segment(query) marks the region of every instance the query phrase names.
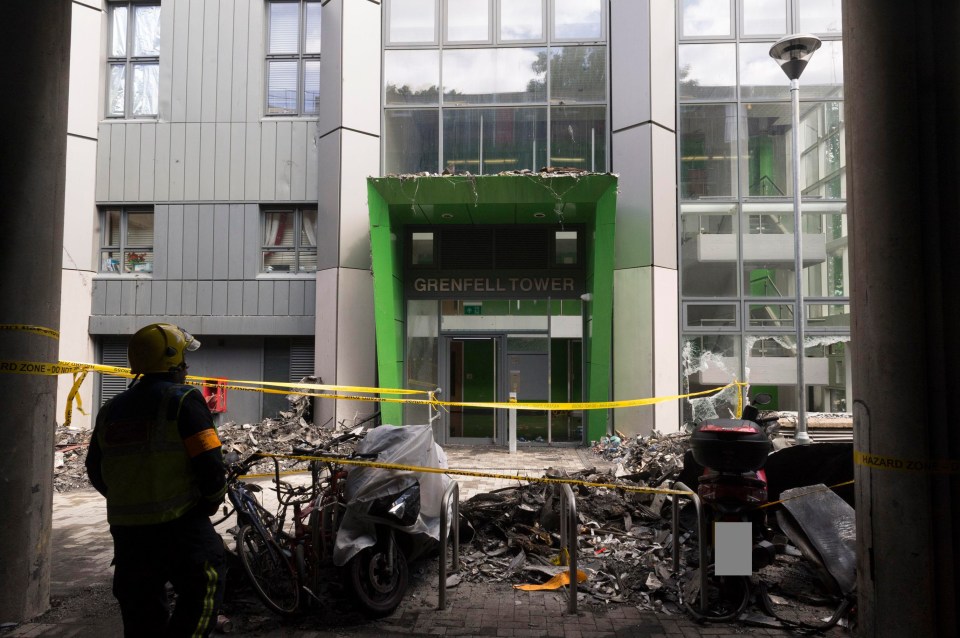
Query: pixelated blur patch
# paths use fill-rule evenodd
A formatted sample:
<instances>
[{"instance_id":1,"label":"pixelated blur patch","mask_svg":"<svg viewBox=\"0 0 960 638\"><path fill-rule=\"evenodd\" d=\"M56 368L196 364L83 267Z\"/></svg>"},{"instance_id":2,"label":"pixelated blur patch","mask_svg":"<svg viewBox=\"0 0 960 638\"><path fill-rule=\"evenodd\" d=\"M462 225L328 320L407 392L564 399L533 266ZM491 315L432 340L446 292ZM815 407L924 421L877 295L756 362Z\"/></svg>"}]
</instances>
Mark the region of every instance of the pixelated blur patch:
<instances>
[{"instance_id":1,"label":"pixelated blur patch","mask_svg":"<svg viewBox=\"0 0 960 638\"><path fill-rule=\"evenodd\" d=\"M752 524L748 522L716 522L715 527L715 575L720 576L749 576L752 572Z\"/></svg>"}]
</instances>

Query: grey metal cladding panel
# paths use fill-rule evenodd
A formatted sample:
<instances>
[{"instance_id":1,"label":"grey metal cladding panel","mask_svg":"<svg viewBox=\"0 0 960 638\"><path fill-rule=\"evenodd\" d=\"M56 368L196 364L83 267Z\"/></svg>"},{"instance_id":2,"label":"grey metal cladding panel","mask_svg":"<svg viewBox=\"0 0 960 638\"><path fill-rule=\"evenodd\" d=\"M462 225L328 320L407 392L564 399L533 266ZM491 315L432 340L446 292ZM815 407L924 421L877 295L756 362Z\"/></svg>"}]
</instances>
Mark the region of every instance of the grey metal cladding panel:
<instances>
[{"instance_id":1,"label":"grey metal cladding panel","mask_svg":"<svg viewBox=\"0 0 960 638\"><path fill-rule=\"evenodd\" d=\"M171 123L169 165L169 201L179 201L184 199L185 185L186 125L182 123Z\"/></svg>"},{"instance_id":2,"label":"grey metal cladding panel","mask_svg":"<svg viewBox=\"0 0 960 638\"><path fill-rule=\"evenodd\" d=\"M245 314L243 310L244 290L244 281L228 281L227 311L226 315L241 315Z\"/></svg>"},{"instance_id":3,"label":"grey metal cladding panel","mask_svg":"<svg viewBox=\"0 0 960 638\"><path fill-rule=\"evenodd\" d=\"M109 165L112 131L114 125L109 123L102 123L99 127L97 148L95 197L97 201L107 201L109 194Z\"/></svg>"},{"instance_id":4,"label":"grey metal cladding panel","mask_svg":"<svg viewBox=\"0 0 960 638\"><path fill-rule=\"evenodd\" d=\"M166 281L167 293L167 309L165 314L172 315L182 315L182 288L183 282L179 281Z\"/></svg>"},{"instance_id":5,"label":"grey metal cladding panel","mask_svg":"<svg viewBox=\"0 0 960 638\"><path fill-rule=\"evenodd\" d=\"M250 121L256 121L261 115L263 110L264 96L263 92L264 74L264 68L265 10L264 3L250 2L247 49L247 84L246 89L247 103L245 120Z\"/></svg>"},{"instance_id":6,"label":"grey metal cladding panel","mask_svg":"<svg viewBox=\"0 0 960 638\"><path fill-rule=\"evenodd\" d=\"M201 106L204 64L197 62L203 60L203 36L204 6L214 4L209 2L190 2L189 25L187 47L188 57L186 95L186 105L185 122L200 123L202 114Z\"/></svg>"},{"instance_id":7,"label":"grey metal cladding panel","mask_svg":"<svg viewBox=\"0 0 960 638\"><path fill-rule=\"evenodd\" d=\"M341 131L336 131L318 139L317 150L321 171L317 173L318 195L318 234L317 238L318 262L318 269L334 268L338 266L340 245L339 239L340 229L340 157L342 141Z\"/></svg>"},{"instance_id":8,"label":"grey metal cladding panel","mask_svg":"<svg viewBox=\"0 0 960 638\"><path fill-rule=\"evenodd\" d=\"M172 116L171 102L172 98L173 64L161 64L159 69L158 100L159 118L169 121ZM176 0L169 2L161 13L160 38L161 36L160 48L161 52L171 52L175 50L175 8Z\"/></svg>"},{"instance_id":9,"label":"grey metal cladding panel","mask_svg":"<svg viewBox=\"0 0 960 638\"><path fill-rule=\"evenodd\" d=\"M170 118L172 122L186 122L188 87L188 68L190 13L191 5L196 3L189 0L175 0L172 5L173 23L172 71L171 92L171 113Z\"/></svg>"},{"instance_id":10,"label":"grey metal cladding panel","mask_svg":"<svg viewBox=\"0 0 960 638\"><path fill-rule=\"evenodd\" d=\"M229 193L227 199L234 200L244 200L245 186L245 177L246 141L245 137L246 125L242 123L233 123L229 124L230 132L229 155Z\"/></svg>"},{"instance_id":11,"label":"grey metal cladding panel","mask_svg":"<svg viewBox=\"0 0 960 638\"><path fill-rule=\"evenodd\" d=\"M119 314L124 315L134 315L136 311L136 295L140 280L136 279L122 279L120 289L120 310Z\"/></svg>"},{"instance_id":12,"label":"grey metal cladding panel","mask_svg":"<svg viewBox=\"0 0 960 638\"><path fill-rule=\"evenodd\" d=\"M183 280L182 285L181 297L182 299L181 314L185 316L195 316L199 313L197 312L198 304L198 281Z\"/></svg>"},{"instance_id":13,"label":"grey metal cladding panel","mask_svg":"<svg viewBox=\"0 0 960 638\"><path fill-rule=\"evenodd\" d=\"M196 314L200 316L208 316L212 314L213 306L213 286L215 282L207 281L198 281L197 286L196 295L197 299L196 306ZM224 292L223 297L225 311L226 287L223 287Z\"/></svg>"},{"instance_id":14,"label":"grey metal cladding panel","mask_svg":"<svg viewBox=\"0 0 960 638\"><path fill-rule=\"evenodd\" d=\"M200 185L201 124L188 122L185 129L184 172L184 183L183 200L199 200Z\"/></svg>"},{"instance_id":15,"label":"grey metal cladding panel","mask_svg":"<svg viewBox=\"0 0 960 638\"><path fill-rule=\"evenodd\" d=\"M651 25L650 20L650 3L633 0L613 0L610 7L611 15L610 60L611 84L615 89L611 95L611 130L616 131L650 120L650 57L649 46Z\"/></svg>"},{"instance_id":16,"label":"grey metal cladding panel","mask_svg":"<svg viewBox=\"0 0 960 638\"><path fill-rule=\"evenodd\" d=\"M229 285L227 281L213 281L211 284L211 305L209 314L214 316L221 315L226 315L228 312L228 289Z\"/></svg>"},{"instance_id":17,"label":"grey metal cladding panel","mask_svg":"<svg viewBox=\"0 0 960 638\"><path fill-rule=\"evenodd\" d=\"M201 280L214 278L214 243L215 237L214 228L215 218L215 205L207 204L198 206L197 247L197 278Z\"/></svg>"},{"instance_id":18,"label":"grey metal cladding panel","mask_svg":"<svg viewBox=\"0 0 960 638\"><path fill-rule=\"evenodd\" d=\"M183 244L184 230L183 226L184 214L184 205L171 205L168 210L168 216L166 260L167 265L166 278L173 279L180 279L183 275Z\"/></svg>"},{"instance_id":19,"label":"grey metal cladding panel","mask_svg":"<svg viewBox=\"0 0 960 638\"><path fill-rule=\"evenodd\" d=\"M217 88L219 33L219 18L220 2L208 2L203 2L204 10L204 18L202 64L201 107L201 122L210 123L216 121L217 109Z\"/></svg>"},{"instance_id":20,"label":"grey metal cladding panel","mask_svg":"<svg viewBox=\"0 0 960 638\"><path fill-rule=\"evenodd\" d=\"M290 161L291 175L289 198L293 201L304 202L306 195L306 183L309 179L306 172L308 168L307 155L309 129L307 122L297 121L292 124Z\"/></svg>"},{"instance_id":21,"label":"grey metal cladding panel","mask_svg":"<svg viewBox=\"0 0 960 638\"><path fill-rule=\"evenodd\" d=\"M344 7L342 2L331 2L322 7L321 35L323 59L320 70L320 85L325 88L320 93L318 109L318 125L321 136L342 127L343 79L346 75L343 71L343 17Z\"/></svg>"},{"instance_id":22,"label":"grey metal cladding panel","mask_svg":"<svg viewBox=\"0 0 960 638\"><path fill-rule=\"evenodd\" d=\"M308 129L306 139L307 144L306 151L306 167L305 172L306 188L305 201L314 202L318 200L318 170L317 125L317 121L311 121L307 123Z\"/></svg>"},{"instance_id":23,"label":"grey metal cladding panel","mask_svg":"<svg viewBox=\"0 0 960 638\"><path fill-rule=\"evenodd\" d=\"M202 122L200 128L199 191L199 200L211 200L215 199L216 149L216 124L211 122Z\"/></svg>"},{"instance_id":24,"label":"grey metal cladding panel","mask_svg":"<svg viewBox=\"0 0 960 638\"><path fill-rule=\"evenodd\" d=\"M228 257L228 278L232 280L239 280L244 278L244 241L245 219L245 206L241 204L230 204L229 208Z\"/></svg>"},{"instance_id":25,"label":"grey metal cladding panel","mask_svg":"<svg viewBox=\"0 0 960 638\"><path fill-rule=\"evenodd\" d=\"M141 142L141 130L143 123L127 123L125 139L124 158L123 201L139 201L140 162L141 158L140 148Z\"/></svg>"},{"instance_id":26,"label":"grey metal cladding panel","mask_svg":"<svg viewBox=\"0 0 960 638\"><path fill-rule=\"evenodd\" d=\"M153 277L156 279L163 279L167 278L169 270L169 258L167 254L169 243L168 231L169 225L169 216L171 206L166 204L159 204L154 207L154 249L155 259Z\"/></svg>"},{"instance_id":27,"label":"grey metal cladding panel","mask_svg":"<svg viewBox=\"0 0 960 638\"><path fill-rule=\"evenodd\" d=\"M199 207L195 204L188 204L183 207L182 261L182 280L196 280L198 276L199 246Z\"/></svg>"},{"instance_id":28,"label":"grey metal cladding panel","mask_svg":"<svg viewBox=\"0 0 960 638\"><path fill-rule=\"evenodd\" d=\"M260 154L262 125L258 123L248 123L246 127L245 144L245 199L250 200L260 200Z\"/></svg>"},{"instance_id":29,"label":"grey metal cladding panel","mask_svg":"<svg viewBox=\"0 0 960 638\"><path fill-rule=\"evenodd\" d=\"M154 163L155 168L153 197L155 201L163 201L169 199L170 177L170 159L171 125L167 122L159 122L156 126L155 156Z\"/></svg>"},{"instance_id":30,"label":"grey metal cladding panel","mask_svg":"<svg viewBox=\"0 0 960 638\"><path fill-rule=\"evenodd\" d=\"M298 168L302 171L302 163L300 167L294 167L292 156L292 121L277 122L276 141L276 167L275 171L276 183L275 199L279 201L290 201L292 174Z\"/></svg>"},{"instance_id":31,"label":"grey metal cladding panel","mask_svg":"<svg viewBox=\"0 0 960 638\"><path fill-rule=\"evenodd\" d=\"M124 176L125 160L124 160L126 132L126 124L112 124L112 134L110 139L109 186L108 199L111 201L122 201L124 198Z\"/></svg>"},{"instance_id":32,"label":"grey metal cladding panel","mask_svg":"<svg viewBox=\"0 0 960 638\"><path fill-rule=\"evenodd\" d=\"M248 316L258 314L259 300L259 282L255 281L243 281L243 291L242 314Z\"/></svg>"},{"instance_id":33,"label":"grey metal cladding panel","mask_svg":"<svg viewBox=\"0 0 960 638\"><path fill-rule=\"evenodd\" d=\"M216 104L215 121L225 123L229 123L231 115L231 90L232 70L234 63L232 52L233 51L235 0L220 0L218 20L219 19L216 61L217 65L216 88ZM243 3L248 0L239 0Z\"/></svg>"},{"instance_id":34,"label":"grey metal cladding panel","mask_svg":"<svg viewBox=\"0 0 960 638\"><path fill-rule=\"evenodd\" d=\"M291 316L287 317L231 316L215 316L200 318L201 330L196 334L223 335L251 335L255 336L272 335L313 336L315 329L313 317ZM101 320L97 324L109 323Z\"/></svg>"},{"instance_id":35,"label":"grey metal cladding panel","mask_svg":"<svg viewBox=\"0 0 960 638\"><path fill-rule=\"evenodd\" d=\"M95 280L92 282L91 305L91 315L104 315L106 312L106 307L107 281L101 280Z\"/></svg>"},{"instance_id":36,"label":"grey metal cladding panel","mask_svg":"<svg viewBox=\"0 0 960 638\"><path fill-rule=\"evenodd\" d=\"M257 204L243 204L245 223L243 250L244 257L243 268L243 278L248 280L255 279L259 272L260 261L261 223L260 208Z\"/></svg>"},{"instance_id":37,"label":"grey metal cladding panel","mask_svg":"<svg viewBox=\"0 0 960 638\"><path fill-rule=\"evenodd\" d=\"M215 125L215 157L213 169L213 180L214 200L230 200L231 147L231 126L229 122L219 122Z\"/></svg>"},{"instance_id":38,"label":"grey metal cladding panel","mask_svg":"<svg viewBox=\"0 0 960 638\"><path fill-rule=\"evenodd\" d=\"M249 33L249 16L253 3L248 0L237 0L234 5L233 38L233 49L230 56L233 60L232 67L231 98L231 107L230 122L244 122L247 118L247 78L248 66L247 61ZM258 3L256 10L261 10Z\"/></svg>"},{"instance_id":39,"label":"grey metal cladding panel","mask_svg":"<svg viewBox=\"0 0 960 638\"><path fill-rule=\"evenodd\" d=\"M256 314L263 316L271 316L275 314L274 309L274 290L276 282L272 280L262 280L257 282L258 288L258 302Z\"/></svg>"},{"instance_id":40,"label":"grey metal cladding panel","mask_svg":"<svg viewBox=\"0 0 960 638\"><path fill-rule=\"evenodd\" d=\"M277 161L277 121L264 121L261 125L260 158L260 200L276 200Z\"/></svg>"},{"instance_id":41,"label":"grey metal cladding panel","mask_svg":"<svg viewBox=\"0 0 960 638\"><path fill-rule=\"evenodd\" d=\"M106 299L104 314L113 315L119 315L121 310L122 281L118 279L107 282Z\"/></svg>"},{"instance_id":42,"label":"grey metal cladding panel","mask_svg":"<svg viewBox=\"0 0 960 638\"><path fill-rule=\"evenodd\" d=\"M151 297L154 284L153 280L140 280L136 289L135 314L139 316L149 315L151 310Z\"/></svg>"},{"instance_id":43,"label":"grey metal cladding panel","mask_svg":"<svg viewBox=\"0 0 960 638\"><path fill-rule=\"evenodd\" d=\"M275 280L273 290L273 305L272 314L277 315L290 315L289 310L290 280Z\"/></svg>"},{"instance_id":44,"label":"grey metal cladding panel","mask_svg":"<svg viewBox=\"0 0 960 638\"><path fill-rule=\"evenodd\" d=\"M155 201L156 145L157 125L154 121L141 124L140 133L139 188L137 200L142 201Z\"/></svg>"},{"instance_id":45,"label":"grey metal cladding panel","mask_svg":"<svg viewBox=\"0 0 960 638\"><path fill-rule=\"evenodd\" d=\"M151 310L151 315L163 315L167 314L167 282L154 280L152 287Z\"/></svg>"},{"instance_id":46,"label":"grey metal cladding panel","mask_svg":"<svg viewBox=\"0 0 960 638\"><path fill-rule=\"evenodd\" d=\"M304 315L313 315L316 311L316 280L309 280L305 282L304 291Z\"/></svg>"},{"instance_id":47,"label":"grey metal cladding panel","mask_svg":"<svg viewBox=\"0 0 960 638\"><path fill-rule=\"evenodd\" d=\"M219 280L225 280L229 278L230 221L231 206L219 204L214 206L213 247L213 278Z\"/></svg>"},{"instance_id":48,"label":"grey metal cladding panel","mask_svg":"<svg viewBox=\"0 0 960 638\"><path fill-rule=\"evenodd\" d=\"M288 315L300 315L309 314L304 312L305 294L305 287L308 283L315 286L315 281L312 279L308 281L302 280L289 281L289 296Z\"/></svg>"}]
</instances>

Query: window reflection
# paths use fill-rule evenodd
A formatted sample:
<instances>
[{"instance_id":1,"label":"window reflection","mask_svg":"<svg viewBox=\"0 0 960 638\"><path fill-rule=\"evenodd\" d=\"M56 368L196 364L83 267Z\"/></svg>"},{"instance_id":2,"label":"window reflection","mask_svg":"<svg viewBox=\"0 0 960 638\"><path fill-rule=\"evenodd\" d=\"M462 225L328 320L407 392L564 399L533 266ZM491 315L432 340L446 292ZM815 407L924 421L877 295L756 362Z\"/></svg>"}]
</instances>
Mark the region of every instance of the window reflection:
<instances>
[{"instance_id":1,"label":"window reflection","mask_svg":"<svg viewBox=\"0 0 960 638\"><path fill-rule=\"evenodd\" d=\"M735 104L722 105L681 105L680 110L680 182L681 198L688 199L737 195L737 125Z\"/></svg>"},{"instance_id":2,"label":"window reflection","mask_svg":"<svg viewBox=\"0 0 960 638\"><path fill-rule=\"evenodd\" d=\"M842 27L841 0L797 0L799 19L799 31L807 33L839 33Z\"/></svg>"},{"instance_id":3,"label":"window reflection","mask_svg":"<svg viewBox=\"0 0 960 638\"><path fill-rule=\"evenodd\" d=\"M419 110L397 109L384 110L384 134L385 162L384 169L387 174L400 174L426 171L437 172L439 152L438 125L438 112L434 109Z\"/></svg>"},{"instance_id":4,"label":"window reflection","mask_svg":"<svg viewBox=\"0 0 960 638\"><path fill-rule=\"evenodd\" d=\"M811 59L801 78L800 94L803 99L820 98L843 98L843 73L842 42L836 41L826 41Z\"/></svg>"},{"instance_id":5,"label":"window reflection","mask_svg":"<svg viewBox=\"0 0 960 638\"><path fill-rule=\"evenodd\" d=\"M682 0L681 7L681 23L682 35L686 37L697 36L729 36L731 32L731 13L729 0Z\"/></svg>"},{"instance_id":6,"label":"window reflection","mask_svg":"<svg viewBox=\"0 0 960 638\"><path fill-rule=\"evenodd\" d=\"M550 52L551 57L550 68L551 92L550 98L552 102L568 103L573 102L602 102L606 96L606 72L605 47L598 46L552 48Z\"/></svg>"},{"instance_id":7,"label":"window reflection","mask_svg":"<svg viewBox=\"0 0 960 638\"><path fill-rule=\"evenodd\" d=\"M738 294L737 277L737 245L739 228L736 205L731 203L690 203L681 205L681 257L683 266L681 270L681 290L685 297L734 297Z\"/></svg>"},{"instance_id":8,"label":"window reflection","mask_svg":"<svg viewBox=\"0 0 960 638\"><path fill-rule=\"evenodd\" d=\"M789 100L789 81L781 69L769 56L769 51L772 41L763 43L743 43L739 44L741 96L745 99L764 99L771 98L776 99Z\"/></svg>"},{"instance_id":9,"label":"window reflection","mask_svg":"<svg viewBox=\"0 0 960 638\"><path fill-rule=\"evenodd\" d=\"M490 0L446 0L446 38L448 42L489 42Z\"/></svg>"},{"instance_id":10,"label":"window reflection","mask_svg":"<svg viewBox=\"0 0 960 638\"><path fill-rule=\"evenodd\" d=\"M601 0L554 0L554 28L553 37L561 39L600 39L602 32L602 7Z\"/></svg>"},{"instance_id":11,"label":"window reflection","mask_svg":"<svg viewBox=\"0 0 960 638\"><path fill-rule=\"evenodd\" d=\"M411 43L428 43L436 41L436 0L390 0L388 34L389 42L394 44Z\"/></svg>"},{"instance_id":12,"label":"window reflection","mask_svg":"<svg viewBox=\"0 0 960 638\"><path fill-rule=\"evenodd\" d=\"M743 22L743 35L778 35L786 33L786 0L742 0Z\"/></svg>"},{"instance_id":13,"label":"window reflection","mask_svg":"<svg viewBox=\"0 0 960 638\"><path fill-rule=\"evenodd\" d=\"M510 0L506 2L500 2L500 41L521 41L542 40L544 36L543 25L544 19L544 0Z\"/></svg>"},{"instance_id":14,"label":"window reflection","mask_svg":"<svg viewBox=\"0 0 960 638\"><path fill-rule=\"evenodd\" d=\"M443 70L444 104L477 104L543 102L545 97L546 50L541 48L531 49L520 48L502 49L449 49L443 51Z\"/></svg>"},{"instance_id":15,"label":"window reflection","mask_svg":"<svg viewBox=\"0 0 960 638\"><path fill-rule=\"evenodd\" d=\"M439 100L439 50L387 50L384 55L385 104L436 104Z\"/></svg>"},{"instance_id":16,"label":"window reflection","mask_svg":"<svg viewBox=\"0 0 960 638\"><path fill-rule=\"evenodd\" d=\"M679 98L694 100L729 100L735 98L736 84L736 45L732 43L722 44L683 44L678 47L679 77Z\"/></svg>"},{"instance_id":17,"label":"window reflection","mask_svg":"<svg viewBox=\"0 0 960 638\"><path fill-rule=\"evenodd\" d=\"M601 173L606 170L605 160L606 154L606 108L602 107L555 107L551 109L551 153L550 162L552 166L577 168Z\"/></svg>"},{"instance_id":18,"label":"window reflection","mask_svg":"<svg viewBox=\"0 0 960 638\"><path fill-rule=\"evenodd\" d=\"M508 108L504 109L443 109L444 165L451 172L468 171L472 173L489 174L507 170L531 169L535 170L546 163L546 108L531 108L519 109Z\"/></svg>"}]
</instances>

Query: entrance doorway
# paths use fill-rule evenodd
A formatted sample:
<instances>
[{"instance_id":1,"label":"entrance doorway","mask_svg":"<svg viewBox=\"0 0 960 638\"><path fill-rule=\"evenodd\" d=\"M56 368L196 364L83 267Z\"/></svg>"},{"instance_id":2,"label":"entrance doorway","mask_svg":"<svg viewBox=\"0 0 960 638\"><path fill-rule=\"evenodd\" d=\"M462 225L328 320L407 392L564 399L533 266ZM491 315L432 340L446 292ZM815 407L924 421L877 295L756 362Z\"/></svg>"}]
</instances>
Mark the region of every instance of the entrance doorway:
<instances>
[{"instance_id":1,"label":"entrance doorway","mask_svg":"<svg viewBox=\"0 0 960 638\"><path fill-rule=\"evenodd\" d=\"M443 338L444 365L442 371L450 402L496 402L501 400L502 336L452 336ZM486 443L499 442L502 438L501 411L494 408L451 406L445 414L445 431L447 441L455 443Z\"/></svg>"}]
</instances>

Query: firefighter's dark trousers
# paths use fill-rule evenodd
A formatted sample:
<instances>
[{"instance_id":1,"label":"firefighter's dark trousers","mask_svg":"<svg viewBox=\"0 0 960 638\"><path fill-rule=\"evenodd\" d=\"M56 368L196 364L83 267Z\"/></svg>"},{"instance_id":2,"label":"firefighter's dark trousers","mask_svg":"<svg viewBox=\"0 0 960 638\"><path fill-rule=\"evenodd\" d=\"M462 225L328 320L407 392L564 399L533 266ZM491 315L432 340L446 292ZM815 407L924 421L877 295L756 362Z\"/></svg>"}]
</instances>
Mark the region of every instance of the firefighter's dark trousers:
<instances>
[{"instance_id":1,"label":"firefighter's dark trousers","mask_svg":"<svg viewBox=\"0 0 960 638\"><path fill-rule=\"evenodd\" d=\"M215 626L224 590L224 545L207 516L195 508L179 519L156 525L136 526L111 526L115 553L115 570L112 592L120 604L125 637L207 636ZM166 589L168 581L173 586L176 596L174 611L170 615Z\"/></svg>"}]
</instances>

